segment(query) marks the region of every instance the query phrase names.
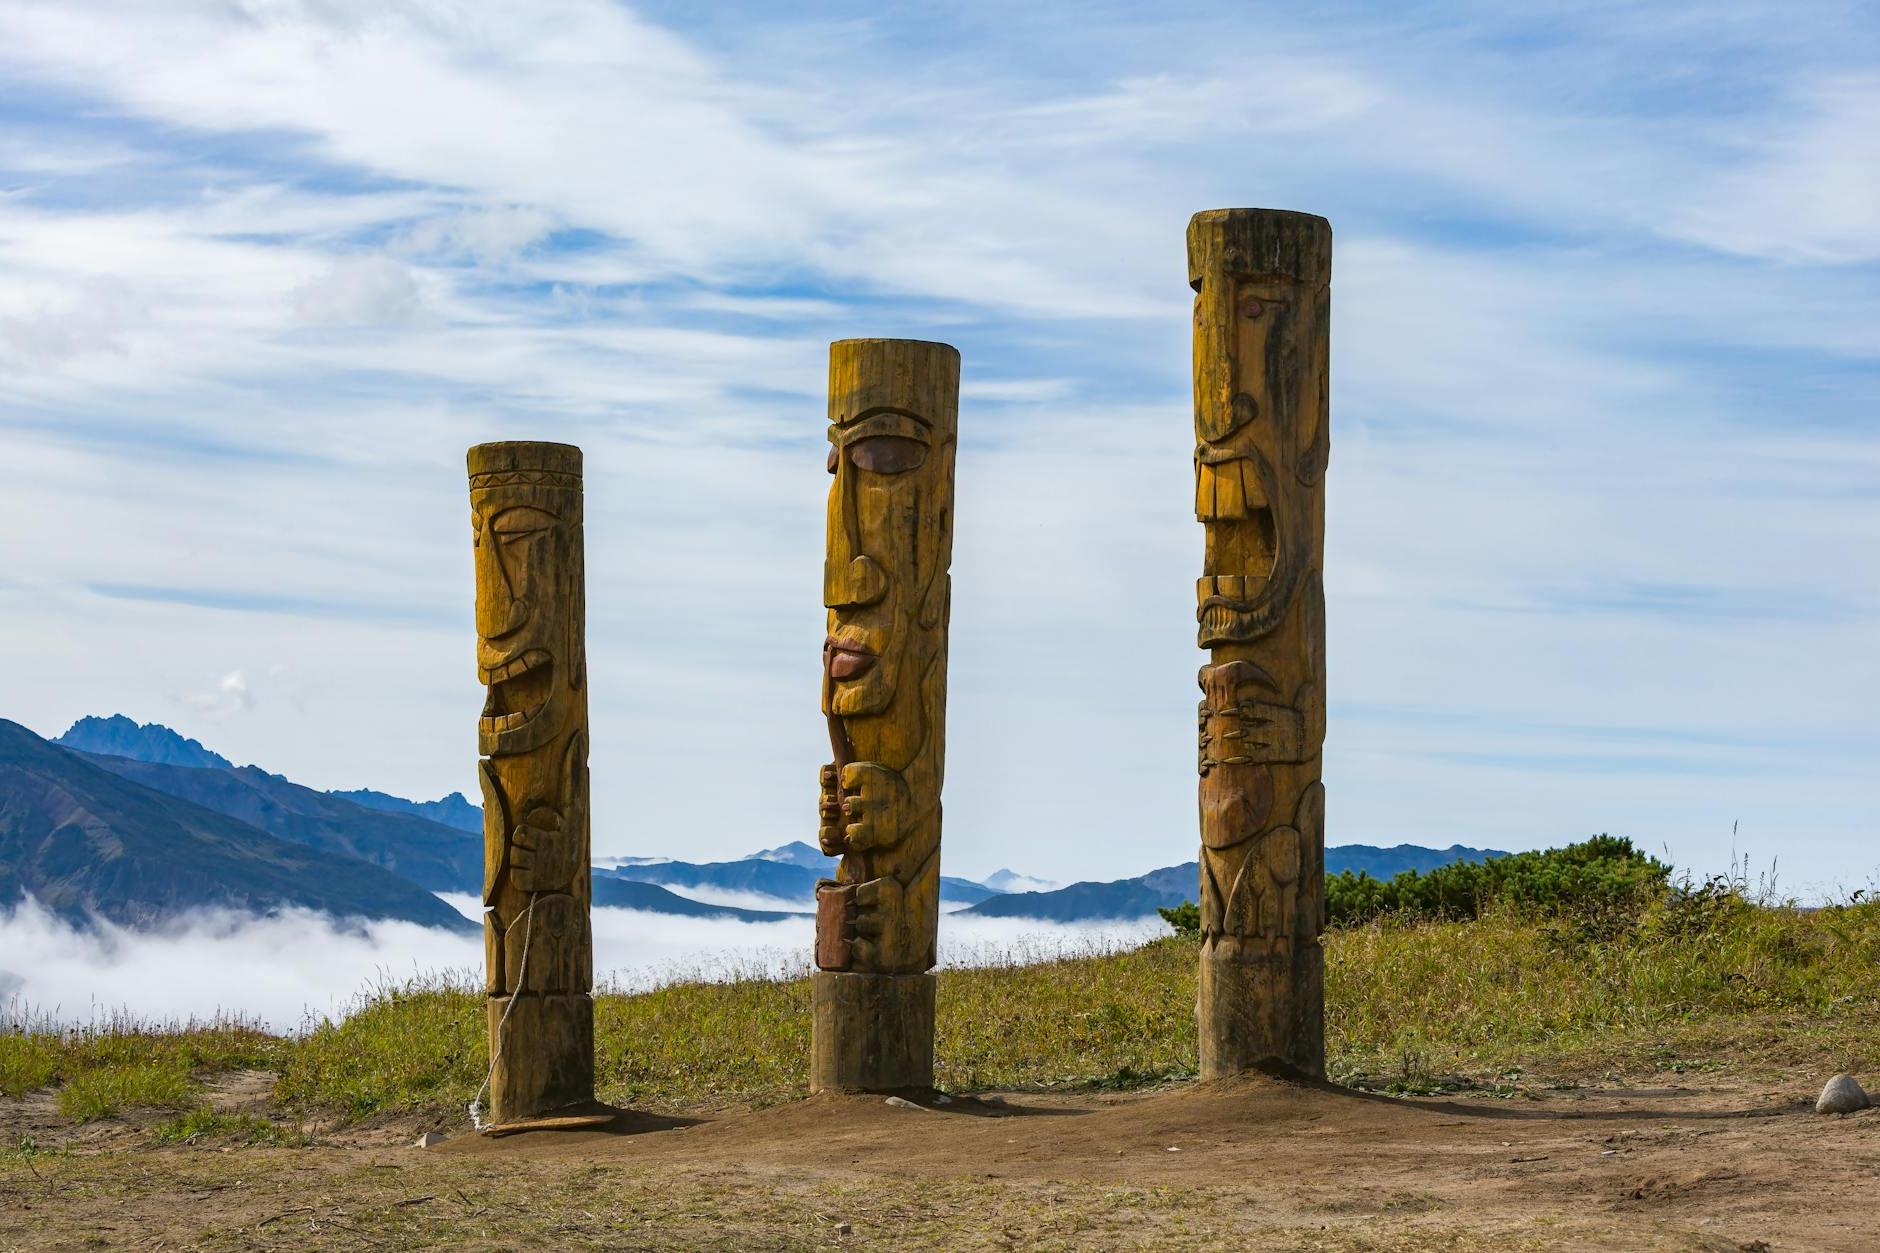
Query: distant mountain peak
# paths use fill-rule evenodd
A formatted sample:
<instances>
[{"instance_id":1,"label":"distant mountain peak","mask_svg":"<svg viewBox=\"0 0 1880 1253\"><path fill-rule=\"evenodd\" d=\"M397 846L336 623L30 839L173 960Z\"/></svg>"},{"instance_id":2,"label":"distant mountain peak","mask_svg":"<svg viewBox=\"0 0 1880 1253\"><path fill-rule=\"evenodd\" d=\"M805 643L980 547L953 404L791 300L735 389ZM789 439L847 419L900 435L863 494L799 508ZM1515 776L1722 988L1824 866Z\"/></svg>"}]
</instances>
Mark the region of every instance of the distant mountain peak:
<instances>
[{"instance_id":1,"label":"distant mountain peak","mask_svg":"<svg viewBox=\"0 0 1880 1253\"><path fill-rule=\"evenodd\" d=\"M751 854L746 860L757 860L783 863L821 872L827 871L835 860L814 847L802 841L792 841L783 845Z\"/></svg>"},{"instance_id":2,"label":"distant mountain peak","mask_svg":"<svg viewBox=\"0 0 1880 1253\"><path fill-rule=\"evenodd\" d=\"M333 791L328 794L374 810L412 815L464 831L481 834L483 827L482 809L469 802L461 792L453 792L437 800L419 802L369 789Z\"/></svg>"},{"instance_id":3,"label":"distant mountain peak","mask_svg":"<svg viewBox=\"0 0 1880 1253\"><path fill-rule=\"evenodd\" d=\"M198 742L158 723L139 724L127 716L116 714L107 717L88 716L79 719L63 735L50 742L69 749L160 764L190 767L231 769L233 763Z\"/></svg>"},{"instance_id":4,"label":"distant mountain peak","mask_svg":"<svg viewBox=\"0 0 1880 1253\"><path fill-rule=\"evenodd\" d=\"M229 792L255 794L259 810L282 793L297 791L337 807L341 804L287 783L271 784L277 795L262 797L250 791L266 773L192 767L56 747L14 723L0 721L0 909L28 896L61 917L89 927L94 917L137 928L163 923L197 909L227 909L262 914L297 905L343 918L391 918L459 931L475 930L473 924L395 867L354 855L320 832L285 822L281 836L221 809L148 785L135 776L157 777L222 804ZM434 827L444 838L465 844L452 885L474 876L481 854L474 841ZM405 842L422 854L427 840Z\"/></svg>"},{"instance_id":5,"label":"distant mountain peak","mask_svg":"<svg viewBox=\"0 0 1880 1253\"><path fill-rule=\"evenodd\" d=\"M1041 892L1054 890L1064 885L1057 882L1027 875L1005 868L997 871L980 881L987 887L1001 893Z\"/></svg>"}]
</instances>

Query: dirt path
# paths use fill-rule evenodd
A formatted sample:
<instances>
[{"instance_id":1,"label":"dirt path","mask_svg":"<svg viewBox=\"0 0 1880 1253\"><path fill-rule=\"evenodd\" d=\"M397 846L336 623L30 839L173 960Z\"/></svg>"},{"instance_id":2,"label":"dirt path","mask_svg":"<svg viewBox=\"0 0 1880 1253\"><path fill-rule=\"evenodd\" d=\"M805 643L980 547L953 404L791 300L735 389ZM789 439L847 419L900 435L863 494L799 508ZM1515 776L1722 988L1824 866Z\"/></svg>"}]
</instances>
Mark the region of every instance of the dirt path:
<instances>
[{"instance_id":1,"label":"dirt path","mask_svg":"<svg viewBox=\"0 0 1880 1253\"><path fill-rule=\"evenodd\" d=\"M989 1248L1232 1247L1330 1249L1416 1248L1873 1249L1880 1246L1874 1182L1880 1177L1880 1113L1819 1119L1801 1090L1774 1094L1724 1089L1580 1090L1505 1099L1398 1099L1256 1078L1121 1096L1011 1096L913 1109L866 1097L822 1098L699 1122L631 1116L611 1132L541 1133L494 1139L462 1134L427 1152L384 1143L403 1127L298 1149L103 1148L97 1135L65 1154L9 1155L0 1166L0 1247L264 1247ZM0 1135L25 1107L0 1112Z\"/></svg>"}]
</instances>

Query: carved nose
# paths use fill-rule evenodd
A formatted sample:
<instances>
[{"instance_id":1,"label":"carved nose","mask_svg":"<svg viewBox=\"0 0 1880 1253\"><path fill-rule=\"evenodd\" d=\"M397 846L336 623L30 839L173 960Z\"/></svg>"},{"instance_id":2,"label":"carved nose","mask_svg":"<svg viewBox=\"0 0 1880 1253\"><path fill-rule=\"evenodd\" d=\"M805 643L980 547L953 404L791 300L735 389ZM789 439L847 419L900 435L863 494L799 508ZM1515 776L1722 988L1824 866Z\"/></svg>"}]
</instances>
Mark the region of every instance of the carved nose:
<instances>
[{"instance_id":1,"label":"carved nose","mask_svg":"<svg viewBox=\"0 0 1880 1253\"><path fill-rule=\"evenodd\" d=\"M528 622L533 610L531 598L525 597L506 597L500 600L493 597L479 597L476 617L479 634L486 639L502 639L513 633Z\"/></svg>"},{"instance_id":2,"label":"carved nose","mask_svg":"<svg viewBox=\"0 0 1880 1253\"><path fill-rule=\"evenodd\" d=\"M832 608L869 605L879 600L886 594L888 581L883 569L869 556L859 555L844 565L834 561L825 562L825 607Z\"/></svg>"}]
</instances>

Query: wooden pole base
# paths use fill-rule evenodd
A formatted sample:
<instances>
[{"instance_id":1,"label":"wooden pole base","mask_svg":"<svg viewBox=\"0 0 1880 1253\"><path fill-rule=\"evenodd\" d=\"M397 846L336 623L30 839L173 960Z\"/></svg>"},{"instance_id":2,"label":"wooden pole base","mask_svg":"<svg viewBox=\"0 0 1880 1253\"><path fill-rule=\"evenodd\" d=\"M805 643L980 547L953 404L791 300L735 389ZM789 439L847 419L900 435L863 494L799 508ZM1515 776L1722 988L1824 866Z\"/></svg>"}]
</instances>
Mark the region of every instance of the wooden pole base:
<instances>
[{"instance_id":1,"label":"wooden pole base","mask_svg":"<svg viewBox=\"0 0 1880 1253\"><path fill-rule=\"evenodd\" d=\"M1205 943L1200 960L1197 1017L1201 1079L1221 1078L1251 1070L1278 1071L1322 1079L1325 1070L1323 1028L1323 950L1316 940L1294 942L1290 952L1248 952L1246 942L1222 936Z\"/></svg>"},{"instance_id":2,"label":"wooden pole base","mask_svg":"<svg viewBox=\"0 0 1880 1253\"><path fill-rule=\"evenodd\" d=\"M813 1001L811 1091L838 1090L883 1091L932 1088L936 981L931 973L896 975L818 970L812 976Z\"/></svg>"},{"instance_id":3,"label":"wooden pole base","mask_svg":"<svg viewBox=\"0 0 1880 1253\"><path fill-rule=\"evenodd\" d=\"M489 1039L503 1041L490 1086L490 1122L497 1124L515 1123L570 1106L594 1101L593 1046L593 1001L588 995L526 995L519 997L498 1037L498 1028L511 998L493 997L486 1002Z\"/></svg>"}]
</instances>

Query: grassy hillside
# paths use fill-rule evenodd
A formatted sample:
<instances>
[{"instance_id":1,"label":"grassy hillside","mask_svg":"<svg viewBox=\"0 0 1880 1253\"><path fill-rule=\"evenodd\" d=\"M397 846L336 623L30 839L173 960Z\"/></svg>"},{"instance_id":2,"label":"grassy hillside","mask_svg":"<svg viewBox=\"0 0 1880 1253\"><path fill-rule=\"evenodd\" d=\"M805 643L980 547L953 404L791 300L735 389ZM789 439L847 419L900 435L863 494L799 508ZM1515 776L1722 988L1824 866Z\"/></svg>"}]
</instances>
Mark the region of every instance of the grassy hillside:
<instances>
[{"instance_id":1,"label":"grassy hillside","mask_svg":"<svg viewBox=\"0 0 1880 1253\"><path fill-rule=\"evenodd\" d=\"M1376 921L1327 933L1328 1037L1333 1078L1392 1090L1425 1091L1466 1082L1509 1091L1524 1083L1728 1069L1749 1076L1873 1069L1880 1051L1880 903L1859 902L1816 910L1755 904L1725 885L1658 896L1625 916L1540 915L1499 906L1469 921ZM0 1030L0 1092L11 1094L62 1083L62 1103L95 1116L121 1103L189 1108L196 1083L213 1072L258 1067L278 1072L277 1100L287 1108L354 1117L427 1110L458 1120L486 1065L479 996L469 987L438 980L378 989L349 1017L287 1040L230 1025L162 1032L122 1023L64 1035L17 1021ZM940 973L938 1080L944 1088L1129 1087L1193 1074L1194 940L1174 936L1130 952L1042 958L1018 952L1006 965ZM801 1095L807 1075L808 981L737 979L598 998L598 1065L604 1099L666 1109L762 1104Z\"/></svg>"}]
</instances>

